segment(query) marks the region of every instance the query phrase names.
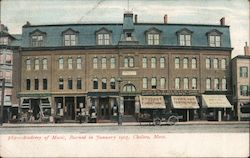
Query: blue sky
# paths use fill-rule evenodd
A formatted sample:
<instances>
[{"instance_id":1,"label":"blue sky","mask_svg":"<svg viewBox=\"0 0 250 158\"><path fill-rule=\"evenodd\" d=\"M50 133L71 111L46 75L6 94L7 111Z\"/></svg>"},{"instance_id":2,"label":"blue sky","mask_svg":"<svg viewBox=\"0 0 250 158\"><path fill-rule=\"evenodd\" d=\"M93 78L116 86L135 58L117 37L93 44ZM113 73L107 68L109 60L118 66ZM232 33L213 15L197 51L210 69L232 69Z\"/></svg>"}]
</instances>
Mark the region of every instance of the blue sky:
<instances>
[{"instance_id":1,"label":"blue sky","mask_svg":"<svg viewBox=\"0 0 250 158\"><path fill-rule=\"evenodd\" d=\"M132 10L134 14L138 14L138 22L163 22L163 18L164 14L168 14L169 23L183 23L206 24L218 24L221 17L226 17L226 25L230 25L232 46L234 48L232 56L245 53L243 50L246 40L249 44L249 4L248 0L153 0L130 0L129 5L130 10ZM1 13L1 22L8 26L10 34L20 34L22 26L28 21L32 24L46 24L69 23L83 23L88 22L92 23L111 22L122 22L124 12L127 8L127 0L2 0Z\"/></svg>"}]
</instances>

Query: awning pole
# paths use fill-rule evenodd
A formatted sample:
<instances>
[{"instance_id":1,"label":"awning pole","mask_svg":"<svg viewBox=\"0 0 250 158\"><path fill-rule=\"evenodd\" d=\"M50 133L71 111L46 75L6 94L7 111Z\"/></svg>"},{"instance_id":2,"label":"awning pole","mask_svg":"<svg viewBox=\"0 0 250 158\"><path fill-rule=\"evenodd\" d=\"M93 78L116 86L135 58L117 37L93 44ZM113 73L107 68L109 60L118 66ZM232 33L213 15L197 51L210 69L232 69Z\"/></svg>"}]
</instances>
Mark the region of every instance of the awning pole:
<instances>
[{"instance_id":1,"label":"awning pole","mask_svg":"<svg viewBox=\"0 0 250 158\"><path fill-rule=\"evenodd\" d=\"M187 121L189 121L189 109L187 109Z\"/></svg>"}]
</instances>

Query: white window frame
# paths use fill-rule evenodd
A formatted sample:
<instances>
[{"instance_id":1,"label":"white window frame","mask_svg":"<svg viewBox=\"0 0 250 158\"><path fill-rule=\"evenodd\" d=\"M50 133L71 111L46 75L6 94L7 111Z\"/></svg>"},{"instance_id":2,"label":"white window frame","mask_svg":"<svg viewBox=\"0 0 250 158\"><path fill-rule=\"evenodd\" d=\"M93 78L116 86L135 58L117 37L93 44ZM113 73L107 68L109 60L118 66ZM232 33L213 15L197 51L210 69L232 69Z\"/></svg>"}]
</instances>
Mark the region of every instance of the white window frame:
<instances>
[{"instance_id":1,"label":"white window frame","mask_svg":"<svg viewBox=\"0 0 250 158\"><path fill-rule=\"evenodd\" d=\"M183 88L184 90L188 90L189 88L189 80L186 76L184 79L183 77Z\"/></svg>"},{"instance_id":2,"label":"white window frame","mask_svg":"<svg viewBox=\"0 0 250 158\"><path fill-rule=\"evenodd\" d=\"M60 70L64 69L64 58L60 57L58 62L59 66L58 64Z\"/></svg>"},{"instance_id":3,"label":"white window frame","mask_svg":"<svg viewBox=\"0 0 250 158\"><path fill-rule=\"evenodd\" d=\"M207 78L206 81L206 90L211 90L211 78Z\"/></svg>"},{"instance_id":4,"label":"white window frame","mask_svg":"<svg viewBox=\"0 0 250 158\"><path fill-rule=\"evenodd\" d=\"M175 79L175 89L180 89L180 78L178 77L176 78Z\"/></svg>"},{"instance_id":5,"label":"white window frame","mask_svg":"<svg viewBox=\"0 0 250 158\"><path fill-rule=\"evenodd\" d=\"M197 78L192 78L192 89L197 89Z\"/></svg>"},{"instance_id":6,"label":"white window frame","mask_svg":"<svg viewBox=\"0 0 250 158\"><path fill-rule=\"evenodd\" d=\"M107 67L107 58L106 57L102 57L101 62L101 67L102 69L106 69Z\"/></svg>"},{"instance_id":7,"label":"white window frame","mask_svg":"<svg viewBox=\"0 0 250 158\"><path fill-rule=\"evenodd\" d=\"M98 59L99 58L95 57L92 59L93 63L93 69L98 69Z\"/></svg>"},{"instance_id":8,"label":"white window frame","mask_svg":"<svg viewBox=\"0 0 250 158\"><path fill-rule=\"evenodd\" d=\"M115 57L111 57L110 60L110 68L113 69L116 67L116 61Z\"/></svg>"},{"instance_id":9,"label":"white window frame","mask_svg":"<svg viewBox=\"0 0 250 158\"><path fill-rule=\"evenodd\" d=\"M82 69L82 58L81 57L77 57L76 61L77 63L77 69Z\"/></svg>"},{"instance_id":10,"label":"white window frame","mask_svg":"<svg viewBox=\"0 0 250 158\"><path fill-rule=\"evenodd\" d=\"M71 58L68 58L68 69L71 69L69 70L73 69L73 58L69 57Z\"/></svg>"},{"instance_id":11,"label":"white window frame","mask_svg":"<svg viewBox=\"0 0 250 158\"><path fill-rule=\"evenodd\" d=\"M160 68L165 68L165 60L166 62L165 57L161 57L160 60Z\"/></svg>"},{"instance_id":12,"label":"white window frame","mask_svg":"<svg viewBox=\"0 0 250 158\"><path fill-rule=\"evenodd\" d=\"M174 61L175 65L175 69L179 69L180 67L180 58L179 57L175 57Z\"/></svg>"},{"instance_id":13,"label":"white window frame","mask_svg":"<svg viewBox=\"0 0 250 158\"><path fill-rule=\"evenodd\" d=\"M179 37L179 42L180 46L191 46L191 35L189 34L180 34Z\"/></svg>"},{"instance_id":14,"label":"white window frame","mask_svg":"<svg viewBox=\"0 0 250 158\"><path fill-rule=\"evenodd\" d=\"M148 61L147 57L143 57L142 60L142 68L147 68L147 61Z\"/></svg>"},{"instance_id":15,"label":"white window frame","mask_svg":"<svg viewBox=\"0 0 250 158\"><path fill-rule=\"evenodd\" d=\"M151 68L155 69L157 65L157 58L156 57L152 57L151 60Z\"/></svg>"},{"instance_id":16,"label":"white window frame","mask_svg":"<svg viewBox=\"0 0 250 158\"><path fill-rule=\"evenodd\" d=\"M183 59L183 69L188 69L188 65L189 61L187 57L186 57L184 58Z\"/></svg>"},{"instance_id":17,"label":"white window frame","mask_svg":"<svg viewBox=\"0 0 250 158\"><path fill-rule=\"evenodd\" d=\"M39 70L40 66L40 60L37 58L35 58L34 63L34 70Z\"/></svg>"},{"instance_id":18,"label":"white window frame","mask_svg":"<svg viewBox=\"0 0 250 158\"><path fill-rule=\"evenodd\" d=\"M160 37L161 36L157 33L148 33L147 37L148 45L159 45L160 41L159 43Z\"/></svg>"},{"instance_id":19,"label":"white window frame","mask_svg":"<svg viewBox=\"0 0 250 158\"><path fill-rule=\"evenodd\" d=\"M142 85L143 89L147 89L148 87L148 78L146 77L144 77L143 80L142 84L143 82L143 87Z\"/></svg>"},{"instance_id":20,"label":"white window frame","mask_svg":"<svg viewBox=\"0 0 250 158\"><path fill-rule=\"evenodd\" d=\"M76 46L77 36L76 34L64 34L64 46Z\"/></svg>"},{"instance_id":21,"label":"white window frame","mask_svg":"<svg viewBox=\"0 0 250 158\"><path fill-rule=\"evenodd\" d=\"M43 66L43 70L47 70L48 68L48 59L46 58L45 57L42 61Z\"/></svg>"},{"instance_id":22,"label":"white window frame","mask_svg":"<svg viewBox=\"0 0 250 158\"><path fill-rule=\"evenodd\" d=\"M166 78L162 77L160 79L160 87L161 89L165 89L166 83Z\"/></svg>"},{"instance_id":23,"label":"white window frame","mask_svg":"<svg viewBox=\"0 0 250 158\"><path fill-rule=\"evenodd\" d=\"M223 78L221 82L222 86L222 90L224 91L227 90L227 82L226 78Z\"/></svg>"}]
</instances>

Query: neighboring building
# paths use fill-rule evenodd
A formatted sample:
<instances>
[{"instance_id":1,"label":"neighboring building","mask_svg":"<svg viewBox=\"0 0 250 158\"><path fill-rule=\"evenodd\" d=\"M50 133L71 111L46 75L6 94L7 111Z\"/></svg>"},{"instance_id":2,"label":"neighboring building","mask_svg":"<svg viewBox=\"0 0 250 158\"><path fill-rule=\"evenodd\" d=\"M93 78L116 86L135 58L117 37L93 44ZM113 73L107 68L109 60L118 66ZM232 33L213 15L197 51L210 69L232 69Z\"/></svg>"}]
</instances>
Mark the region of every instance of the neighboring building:
<instances>
[{"instance_id":1,"label":"neighboring building","mask_svg":"<svg viewBox=\"0 0 250 158\"><path fill-rule=\"evenodd\" d=\"M187 120L203 116L203 110L199 110L196 105L177 107L170 96L179 96L178 102L185 100L185 96L193 96L197 103L202 107L202 94L225 95L231 98L231 76L229 64L231 57L231 47L229 26L226 26L223 18L220 25L180 24L172 24L167 22L167 16L164 16L164 23L138 23L136 14L134 22L132 13L126 12L122 23L90 24L77 24L33 25L29 23L23 26L21 50L21 84L19 96L21 100L20 107L22 118L31 113L37 121L41 115L51 116L62 115L65 120L75 121L83 106L85 111L89 111L89 108L95 106L97 113L97 117L98 121L109 120L116 114L114 110L118 106L120 101L125 117L134 116L139 112L139 95L156 96L164 96L167 107L172 109L180 114ZM207 106L204 112L217 111L226 108L222 106L216 108Z\"/></svg>"},{"instance_id":2,"label":"neighboring building","mask_svg":"<svg viewBox=\"0 0 250 158\"><path fill-rule=\"evenodd\" d=\"M250 73L249 75L250 67L250 52L249 48L246 43L245 50L245 54L243 55L239 55L232 59L232 77L233 97L233 101L234 105L235 113L236 116L239 121L242 120L246 119L250 120Z\"/></svg>"},{"instance_id":3,"label":"neighboring building","mask_svg":"<svg viewBox=\"0 0 250 158\"><path fill-rule=\"evenodd\" d=\"M18 55L19 57L18 50L19 40L20 36L16 35L9 35L7 27L2 24L0 24L0 79L6 78L5 79L5 92L4 100L3 119L5 123L15 115L16 118L18 113L18 108L19 102L16 96L16 89L15 91L13 87L15 84L18 88L18 81L17 81L19 77L18 73L14 73L13 71L17 71L17 70L13 68L13 62L15 61L19 62ZM0 81L0 87L1 87L0 91L2 91L2 81ZM2 98L3 97L0 97L0 102Z\"/></svg>"}]
</instances>

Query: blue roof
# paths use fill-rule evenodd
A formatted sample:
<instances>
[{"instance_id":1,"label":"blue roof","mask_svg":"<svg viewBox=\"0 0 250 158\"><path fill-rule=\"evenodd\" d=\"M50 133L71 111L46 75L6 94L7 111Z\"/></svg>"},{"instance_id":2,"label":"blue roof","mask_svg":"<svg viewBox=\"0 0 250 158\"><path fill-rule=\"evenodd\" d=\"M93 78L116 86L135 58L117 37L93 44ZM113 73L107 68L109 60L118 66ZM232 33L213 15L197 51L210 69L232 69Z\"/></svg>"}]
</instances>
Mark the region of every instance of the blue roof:
<instances>
[{"instance_id":1,"label":"blue roof","mask_svg":"<svg viewBox=\"0 0 250 158\"><path fill-rule=\"evenodd\" d=\"M23 26L22 39L22 47L31 47L30 42L30 33L36 30L46 33L46 38L45 42L44 47L59 47L63 46L63 41L62 32L70 28L73 30L78 32L78 42L77 46L96 46L96 31L102 28L112 31L112 45L118 45L125 30L132 30L135 37L138 41L138 45L147 45L145 32L153 28L160 30L160 45L167 46L179 46L178 42L177 32L183 29L189 29L192 33L192 46L204 47L208 47L208 40L207 33L211 31L211 30L215 30L221 33L221 47L226 48L231 48L230 33L229 26L213 25L186 24L174 24L152 23L133 23L133 16L124 16L124 20L123 23L117 24L112 23L102 24L72 24L50 25L35 25Z\"/></svg>"}]
</instances>

